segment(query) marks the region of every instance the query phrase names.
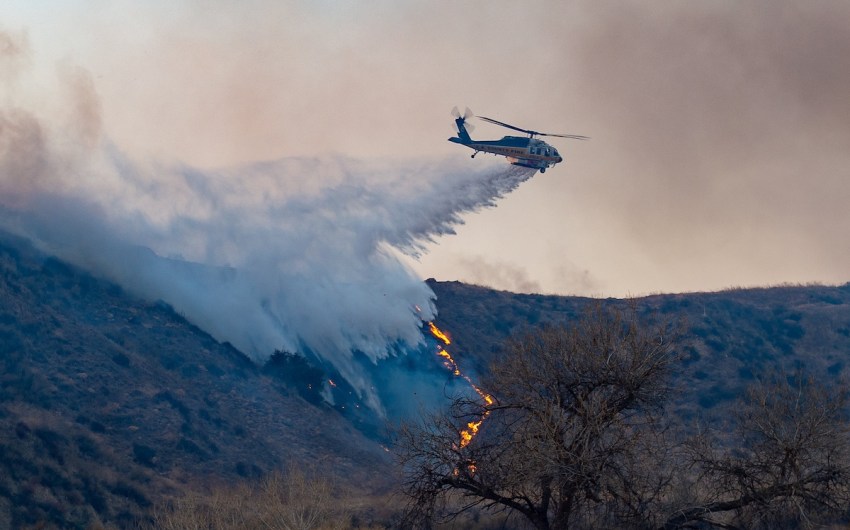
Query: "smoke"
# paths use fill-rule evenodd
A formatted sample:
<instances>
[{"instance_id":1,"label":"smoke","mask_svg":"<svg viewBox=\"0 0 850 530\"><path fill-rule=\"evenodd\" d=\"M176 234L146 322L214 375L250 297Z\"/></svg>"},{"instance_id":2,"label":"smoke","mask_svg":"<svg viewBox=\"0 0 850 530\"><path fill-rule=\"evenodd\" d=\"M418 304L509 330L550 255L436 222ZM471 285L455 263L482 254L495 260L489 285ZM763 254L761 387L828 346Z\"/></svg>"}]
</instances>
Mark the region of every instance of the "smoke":
<instances>
[{"instance_id":1,"label":"smoke","mask_svg":"<svg viewBox=\"0 0 850 530\"><path fill-rule=\"evenodd\" d=\"M640 258L622 269L638 280L639 262L646 261L644 285L661 284L667 289L721 288L737 282L745 284L811 280L846 281L850 247L844 243L850 222L845 205L850 197L850 100L847 96L850 74L844 58L850 53L850 35L844 22L850 17L849 3L830 1L804 3L782 0L745 2L663 2L649 6L639 2L595 2L587 7L583 25L574 35L574 72L578 100L592 103L596 124L589 127L597 149L604 142L605 156L594 156L594 196L605 196L605 202L595 211L581 211L583 217L596 217L621 247L635 246L629 253ZM593 271L604 276L600 266Z\"/></svg>"},{"instance_id":2,"label":"smoke","mask_svg":"<svg viewBox=\"0 0 850 530\"><path fill-rule=\"evenodd\" d=\"M418 255L434 237L451 233L463 214L486 207L533 175L535 171L501 164L469 164L468 158L401 160L360 160L339 156L289 158L211 171L185 165L135 160L101 135L99 103L90 77L82 70L64 65L56 81L66 114L58 119L13 103L0 108L0 223L3 228L26 236L48 251L110 279L149 299L162 299L211 334L261 361L277 349L312 353L340 373L373 409L383 410L362 360L371 364L422 344L421 321L435 318L434 293L400 260L401 254Z\"/></svg>"}]
</instances>

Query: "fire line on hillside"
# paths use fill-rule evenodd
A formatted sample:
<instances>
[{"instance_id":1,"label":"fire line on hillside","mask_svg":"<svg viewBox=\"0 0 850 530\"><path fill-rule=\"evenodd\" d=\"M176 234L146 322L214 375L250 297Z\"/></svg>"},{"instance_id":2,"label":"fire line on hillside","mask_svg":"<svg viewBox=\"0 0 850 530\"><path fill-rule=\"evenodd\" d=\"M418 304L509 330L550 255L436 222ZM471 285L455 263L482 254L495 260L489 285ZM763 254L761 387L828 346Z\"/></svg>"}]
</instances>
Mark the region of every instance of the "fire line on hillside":
<instances>
[{"instance_id":1,"label":"fire line on hillside","mask_svg":"<svg viewBox=\"0 0 850 530\"><path fill-rule=\"evenodd\" d=\"M462 373L457 363L445 347L451 344L450 336L441 330L432 322L428 322L429 330L433 336L444 344L437 344L437 354L444 359L443 364L456 376L462 377L483 400L485 404L484 410L481 415L478 421L471 421L467 423L467 428L460 431L460 449L469 445L477 434L481 425L491 412L487 407L492 406L495 402L493 397L485 392L472 381L470 377ZM474 473L474 466L469 470Z\"/></svg>"}]
</instances>

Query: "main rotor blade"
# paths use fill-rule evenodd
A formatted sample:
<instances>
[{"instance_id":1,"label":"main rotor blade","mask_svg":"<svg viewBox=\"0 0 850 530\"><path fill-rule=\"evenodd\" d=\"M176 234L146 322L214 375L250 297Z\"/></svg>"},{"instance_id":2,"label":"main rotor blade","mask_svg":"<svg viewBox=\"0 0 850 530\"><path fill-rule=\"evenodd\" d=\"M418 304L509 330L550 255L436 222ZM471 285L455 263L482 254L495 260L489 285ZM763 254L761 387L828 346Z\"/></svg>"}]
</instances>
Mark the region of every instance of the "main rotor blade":
<instances>
[{"instance_id":1,"label":"main rotor blade","mask_svg":"<svg viewBox=\"0 0 850 530\"><path fill-rule=\"evenodd\" d=\"M589 140L590 138L585 136L577 135L558 134L546 133L520 128L497 120L481 116L478 116L479 119L505 127L517 131L526 133L532 136L547 136L558 137L582 140Z\"/></svg>"},{"instance_id":2,"label":"main rotor blade","mask_svg":"<svg viewBox=\"0 0 850 530\"><path fill-rule=\"evenodd\" d=\"M524 129L496 120L482 116L478 116L479 119L492 123L514 130L522 132L529 134L534 135L540 134L538 132Z\"/></svg>"},{"instance_id":3,"label":"main rotor blade","mask_svg":"<svg viewBox=\"0 0 850 530\"><path fill-rule=\"evenodd\" d=\"M547 136L567 138L573 139L584 140L589 140L590 137L578 135L555 134L547 133L534 133L543 136Z\"/></svg>"}]
</instances>

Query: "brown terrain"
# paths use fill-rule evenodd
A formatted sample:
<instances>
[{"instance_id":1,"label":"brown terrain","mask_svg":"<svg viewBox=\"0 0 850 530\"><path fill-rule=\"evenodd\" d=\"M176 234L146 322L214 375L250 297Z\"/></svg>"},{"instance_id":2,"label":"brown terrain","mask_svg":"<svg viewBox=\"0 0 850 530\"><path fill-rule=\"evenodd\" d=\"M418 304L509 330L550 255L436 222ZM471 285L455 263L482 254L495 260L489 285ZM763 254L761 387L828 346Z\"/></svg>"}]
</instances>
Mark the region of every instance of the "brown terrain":
<instances>
[{"instance_id":1,"label":"brown terrain","mask_svg":"<svg viewBox=\"0 0 850 530\"><path fill-rule=\"evenodd\" d=\"M294 388L273 377L228 344L220 344L162 303L149 303L125 294L121 289L36 251L27 242L7 237L0 243L0 529L44 522L67 527L84 527L92 519L128 526L163 498L206 485L259 476L295 463L328 470L351 481L373 480L374 473L386 469L389 458L377 442L367 439L333 408L304 400Z\"/></svg>"},{"instance_id":2,"label":"brown terrain","mask_svg":"<svg viewBox=\"0 0 850 530\"><path fill-rule=\"evenodd\" d=\"M299 356L279 353L261 367L228 344L218 342L163 303L140 300L118 287L38 251L27 241L5 234L0 239L0 528L29 526L85 528L96 522L126 527L145 519L162 500L211 487L255 479L294 466L323 470L346 484L384 496L392 487L393 462L374 426L323 403L318 394L306 392L306 382L323 379L324 373ZM682 324L677 346L682 358L677 379L679 392L670 405L670 421L685 430L699 419L723 418L749 382L773 371L804 371L828 382L847 377L850 363L850 284L837 287L812 285L651 296L629 301L607 299L604 304L634 303L648 319L667 319ZM537 325L574 320L593 300L587 298L514 294L460 283L427 281L438 297L439 327L453 335L452 353L463 370L474 378L484 372L510 334Z\"/></svg>"}]
</instances>

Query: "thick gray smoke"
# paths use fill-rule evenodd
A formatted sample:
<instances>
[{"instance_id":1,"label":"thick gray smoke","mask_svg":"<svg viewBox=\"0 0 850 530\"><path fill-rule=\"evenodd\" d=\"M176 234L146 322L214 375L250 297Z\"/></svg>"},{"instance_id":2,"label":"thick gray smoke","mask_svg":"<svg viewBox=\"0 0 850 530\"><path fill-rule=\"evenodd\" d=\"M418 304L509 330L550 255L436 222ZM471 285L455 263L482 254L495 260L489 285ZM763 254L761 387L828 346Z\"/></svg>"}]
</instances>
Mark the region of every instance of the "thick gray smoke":
<instances>
[{"instance_id":1,"label":"thick gray smoke","mask_svg":"<svg viewBox=\"0 0 850 530\"><path fill-rule=\"evenodd\" d=\"M432 237L452 232L464 213L486 207L533 175L534 171L500 164L470 164L468 159L367 161L342 157L289 158L213 172L174 164L141 163L131 159L100 136L99 109L91 80L82 71L68 70L60 79L70 116L62 123L14 103L14 91L9 89L0 112L0 222L4 228L31 238L47 251L111 279L147 298L165 300L197 325L260 360L278 349L312 352L340 372L374 409L382 410L365 370L353 359L355 350L374 362L422 342L421 324L435 316L434 294L399 258L400 253L417 254ZM15 60L13 49L2 60Z\"/></svg>"}]
</instances>

